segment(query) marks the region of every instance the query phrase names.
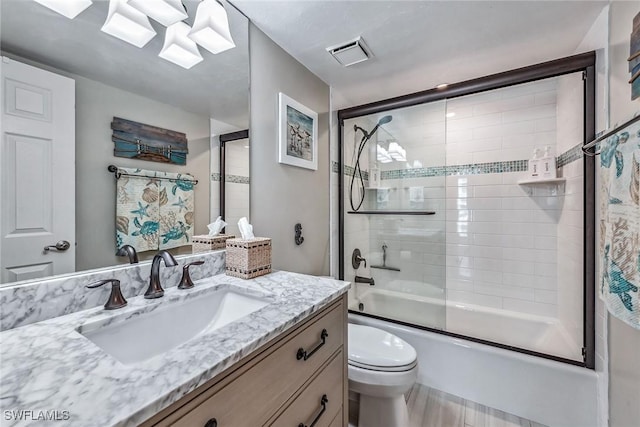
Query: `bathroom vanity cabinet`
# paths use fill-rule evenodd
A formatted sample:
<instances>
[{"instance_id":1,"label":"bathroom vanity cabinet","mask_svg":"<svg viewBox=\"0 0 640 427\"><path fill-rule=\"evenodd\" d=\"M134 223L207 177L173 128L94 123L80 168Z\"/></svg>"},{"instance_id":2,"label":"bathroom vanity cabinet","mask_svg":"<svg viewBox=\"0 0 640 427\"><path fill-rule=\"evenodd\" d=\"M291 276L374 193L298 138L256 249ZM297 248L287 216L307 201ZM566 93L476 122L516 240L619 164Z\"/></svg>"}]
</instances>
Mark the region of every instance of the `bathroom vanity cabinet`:
<instances>
[{"instance_id":1,"label":"bathroom vanity cabinet","mask_svg":"<svg viewBox=\"0 0 640 427\"><path fill-rule=\"evenodd\" d=\"M174 403L142 424L143 427L156 426L199 427L310 426L316 420L315 427L335 427L347 425L347 351L346 347L347 327L347 305L345 294L339 300L280 335L205 384Z\"/></svg>"}]
</instances>

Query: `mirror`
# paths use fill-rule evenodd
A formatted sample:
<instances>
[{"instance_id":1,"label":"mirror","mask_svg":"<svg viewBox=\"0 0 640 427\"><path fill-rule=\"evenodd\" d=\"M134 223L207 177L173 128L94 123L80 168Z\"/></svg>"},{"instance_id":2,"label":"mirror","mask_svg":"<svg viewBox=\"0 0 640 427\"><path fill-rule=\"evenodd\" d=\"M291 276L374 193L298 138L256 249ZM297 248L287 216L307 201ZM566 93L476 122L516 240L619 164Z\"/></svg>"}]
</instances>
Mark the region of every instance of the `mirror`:
<instances>
[{"instance_id":1,"label":"mirror","mask_svg":"<svg viewBox=\"0 0 640 427\"><path fill-rule=\"evenodd\" d=\"M217 153L213 156L211 152L216 145L215 136L249 128L249 62L247 18L227 2L222 2L226 11L235 48L215 54L199 47L203 60L190 69L185 69L158 56L164 45L166 27L151 19L150 24L157 34L143 47L139 48L101 31L108 14L109 1L96 1L73 19L69 19L31 0L2 0L1 5L1 22L0 47L3 57L73 79L75 87L75 182L71 190L57 190L66 194L75 192L75 232L69 251L75 250L75 271L101 268L129 262L126 257L116 257L115 229L116 178L106 169L111 164L123 167L193 175L200 182L194 187L193 235L208 234L207 225L219 215L219 203L214 196L218 183L212 180L217 170ZM116 117L187 134L188 152L185 165L146 161L114 156L111 123ZM63 253L52 248L43 260L2 273L0 283L8 283L62 273L53 268L48 260ZM7 219L9 210L16 210L9 199L4 200L0 210L4 236L13 232ZM182 0L188 17L184 22L193 25L199 0ZM171 250L176 255L191 253L191 245L187 244ZM28 172L47 183L46 174L34 168ZM139 252L141 262L148 259L157 251ZM0 178L5 181L7 155L0 158L5 172ZM0 257L5 258L10 254L3 243ZM64 172L53 167L50 176ZM44 245L56 245L58 237ZM55 207L57 198L53 197L50 204ZM8 67L3 62L3 74Z\"/></svg>"}]
</instances>

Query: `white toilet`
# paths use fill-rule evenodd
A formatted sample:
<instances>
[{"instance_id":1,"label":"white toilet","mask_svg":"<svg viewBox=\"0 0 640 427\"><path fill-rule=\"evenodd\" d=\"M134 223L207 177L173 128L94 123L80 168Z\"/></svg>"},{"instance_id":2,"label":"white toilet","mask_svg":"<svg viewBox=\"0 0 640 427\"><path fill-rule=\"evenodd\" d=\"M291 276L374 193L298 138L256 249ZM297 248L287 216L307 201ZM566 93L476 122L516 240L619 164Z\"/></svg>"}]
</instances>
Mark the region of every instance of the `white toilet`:
<instances>
[{"instance_id":1,"label":"white toilet","mask_svg":"<svg viewBox=\"0 0 640 427\"><path fill-rule=\"evenodd\" d=\"M376 328L348 323L348 368L349 390L359 394L359 408L358 427L406 427L408 423L408 413L404 394L411 389L417 378L417 355L415 349L408 343L392 334Z\"/></svg>"}]
</instances>

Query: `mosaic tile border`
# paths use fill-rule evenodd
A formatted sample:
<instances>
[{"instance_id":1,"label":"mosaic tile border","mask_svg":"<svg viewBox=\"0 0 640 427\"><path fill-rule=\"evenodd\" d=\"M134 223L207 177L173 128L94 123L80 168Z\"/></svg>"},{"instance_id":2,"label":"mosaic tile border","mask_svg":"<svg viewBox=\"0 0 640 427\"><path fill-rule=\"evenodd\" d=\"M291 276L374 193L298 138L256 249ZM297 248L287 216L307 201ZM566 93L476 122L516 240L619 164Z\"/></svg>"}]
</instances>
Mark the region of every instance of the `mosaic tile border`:
<instances>
[{"instance_id":1,"label":"mosaic tile border","mask_svg":"<svg viewBox=\"0 0 640 427\"><path fill-rule=\"evenodd\" d=\"M525 172L528 170L528 160L516 160L512 161L492 162L471 164L444 166L439 166L424 168L406 169L381 171L380 180L430 177L461 175L473 175L494 173ZM581 148L583 144L579 144L556 157L557 167L558 169L582 158L583 154ZM354 168L350 166L345 166L345 175L352 176L354 172ZM332 169L333 173L339 173L339 166L338 162L332 161ZM364 171L365 179L368 179L368 173Z\"/></svg>"},{"instance_id":2,"label":"mosaic tile border","mask_svg":"<svg viewBox=\"0 0 640 427\"><path fill-rule=\"evenodd\" d=\"M582 144L578 144L561 154L556 158L556 164L557 168L559 168L567 165L582 158L584 154L583 155L582 148Z\"/></svg>"},{"instance_id":3,"label":"mosaic tile border","mask_svg":"<svg viewBox=\"0 0 640 427\"><path fill-rule=\"evenodd\" d=\"M250 177L235 175L225 175L225 178L226 182L231 183L246 184L250 184ZM219 182L221 178L220 173L212 173L211 176L211 181L217 181Z\"/></svg>"}]
</instances>

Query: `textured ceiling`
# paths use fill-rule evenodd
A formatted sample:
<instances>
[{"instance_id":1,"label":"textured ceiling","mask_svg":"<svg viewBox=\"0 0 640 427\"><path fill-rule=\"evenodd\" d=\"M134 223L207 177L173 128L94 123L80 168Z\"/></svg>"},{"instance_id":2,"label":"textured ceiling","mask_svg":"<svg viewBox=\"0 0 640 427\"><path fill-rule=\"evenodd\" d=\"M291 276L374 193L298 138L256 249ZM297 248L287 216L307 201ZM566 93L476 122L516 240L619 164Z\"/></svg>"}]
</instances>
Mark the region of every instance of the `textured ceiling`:
<instances>
[{"instance_id":1,"label":"textured ceiling","mask_svg":"<svg viewBox=\"0 0 640 427\"><path fill-rule=\"evenodd\" d=\"M607 1L303 1L274 1L230 0L267 35L334 89L334 100L339 108L361 104L430 88L442 82L455 82L572 55ZM339 65L326 51L327 47L351 40L362 35L374 56L371 60L346 68Z\"/></svg>"},{"instance_id":2,"label":"textured ceiling","mask_svg":"<svg viewBox=\"0 0 640 427\"><path fill-rule=\"evenodd\" d=\"M216 55L200 48L204 60L188 71L157 56L164 42L164 27L151 20L157 34L142 50L100 31L106 18L108 7L108 1L94 1L93 5L72 20L66 18L32 1L22 0L0 0L1 6L1 50L44 64L193 112L242 128L248 127L249 97L248 19L232 7L227 7L233 38L238 47ZM193 21L198 0L183 0L190 16L188 23Z\"/></svg>"}]
</instances>

